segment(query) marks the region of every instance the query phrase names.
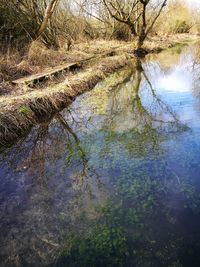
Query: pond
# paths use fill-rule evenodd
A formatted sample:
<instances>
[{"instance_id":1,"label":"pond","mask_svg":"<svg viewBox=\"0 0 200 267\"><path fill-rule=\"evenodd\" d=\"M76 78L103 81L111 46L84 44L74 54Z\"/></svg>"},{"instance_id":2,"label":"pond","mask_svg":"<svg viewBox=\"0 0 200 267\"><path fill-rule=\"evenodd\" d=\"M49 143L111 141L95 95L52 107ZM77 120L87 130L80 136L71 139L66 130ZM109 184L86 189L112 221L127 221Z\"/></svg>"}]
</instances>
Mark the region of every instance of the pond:
<instances>
[{"instance_id":1,"label":"pond","mask_svg":"<svg viewBox=\"0 0 200 267\"><path fill-rule=\"evenodd\" d=\"M99 84L91 91L80 96L69 106L60 113L55 115L52 120L33 127L30 133L10 147L1 148L0 161L0 266L17 267L67 266L87 267L112 266L157 267L200 267L200 115L200 57L198 53L199 44L185 46L167 50L157 55L150 55L141 61L137 60L125 68L111 75Z\"/></svg>"}]
</instances>

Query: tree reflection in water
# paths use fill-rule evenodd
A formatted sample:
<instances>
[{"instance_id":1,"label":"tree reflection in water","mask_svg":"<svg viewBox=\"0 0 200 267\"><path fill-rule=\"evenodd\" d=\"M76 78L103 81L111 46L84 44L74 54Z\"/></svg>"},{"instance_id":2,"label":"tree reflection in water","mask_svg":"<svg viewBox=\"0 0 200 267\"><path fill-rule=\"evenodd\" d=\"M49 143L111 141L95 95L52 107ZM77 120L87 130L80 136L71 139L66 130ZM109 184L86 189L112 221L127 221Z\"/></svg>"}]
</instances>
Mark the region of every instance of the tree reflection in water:
<instances>
[{"instance_id":1,"label":"tree reflection in water","mask_svg":"<svg viewBox=\"0 0 200 267\"><path fill-rule=\"evenodd\" d=\"M107 203L96 208L97 214L93 219L85 217L84 227L80 228L75 225L72 232L66 237L66 248L57 266L81 266L102 266L191 266L198 266L199 262L198 251L200 247L198 225L200 218L198 209L200 202L200 195L194 184L186 177L180 177L169 164L162 150L162 143L169 138L169 133L180 134L189 129L181 123L176 116L164 102L159 98L142 66L140 61L137 61L136 70L126 86L114 88L110 93L108 100L110 104L106 106L106 113L100 130L94 130L88 140L94 140L95 148L90 148L94 145L89 143L88 153L90 156L95 149L96 156L92 155L96 162L90 161L95 167L101 166L106 173L110 173L110 183L114 189L110 195ZM148 84L156 113L151 112L142 102L139 92L141 86L142 76ZM100 144L94 139L93 135L102 140ZM161 116L160 110L164 113L164 120ZM84 142L88 144L87 137ZM156 116L159 108L159 116ZM196 235L198 231L198 239Z\"/></svg>"},{"instance_id":2,"label":"tree reflection in water","mask_svg":"<svg viewBox=\"0 0 200 267\"><path fill-rule=\"evenodd\" d=\"M199 266L199 246L200 234L199 230L200 216L199 212L200 200L197 182L190 174L192 167L186 167L186 163L190 159L186 156L188 151L183 151L181 161L184 172L180 172L173 160L178 158L175 152L168 155L168 148L176 138L191 131L179 121L178 117L157 93L139 59L134 69L113 75L115 81L107 79L91 92L78 99L69 109L57 114L51 122L36 127L29 136L1 154L1 205L0 229L4 229L1 233L0 240L4 241L0 254L4 266L46 266L53 261L52 266L135 266L139 267L154 266ZM196 162L197 150L191 151L191 164Z\"/></svg>"},{"instance_id":3,"label":"tree reflection in water","mask_svg":"<svg viewBox=\"0 0 200 267\"><path fill-rule=\"evenodd\" d=\"M102 187L103 179L100 181L98 173L89 168L86 156L81 146L79 139L64 119L61 114L58 114L51 123L41 125L32 131L32 134L17 143L14 147L6 149L1 155L1 184L0 229L2 229L0 239L3 245L0 254L2 266L28 266L34 264L34 266L44 266L48 263L55 260L63 246L65 235L76 216L81 212L93 213L91 203L97 203L102 200L106 199L105 188ZM70 167L66 161L69 151L78 151L78 157Z\"/></svg>"}]
</instances>

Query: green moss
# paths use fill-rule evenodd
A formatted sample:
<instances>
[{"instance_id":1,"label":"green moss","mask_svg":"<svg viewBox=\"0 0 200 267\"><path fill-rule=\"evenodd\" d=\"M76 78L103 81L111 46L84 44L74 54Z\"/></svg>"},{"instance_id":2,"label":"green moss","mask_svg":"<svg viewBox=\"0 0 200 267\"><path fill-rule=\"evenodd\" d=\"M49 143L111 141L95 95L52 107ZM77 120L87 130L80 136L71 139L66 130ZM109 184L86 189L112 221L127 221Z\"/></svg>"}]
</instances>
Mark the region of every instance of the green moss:
<instances>
[{"instance_id":1,"label":"green moss","mask_svg":"<svg viewBox=\"0 0 200 267\"><path fill-rule=\"evenodd\" d=\"M19 112L24 114L28 114L30 112L30 108L26 106L22 106L19 108Z\"/></svg>"}]
</instances>

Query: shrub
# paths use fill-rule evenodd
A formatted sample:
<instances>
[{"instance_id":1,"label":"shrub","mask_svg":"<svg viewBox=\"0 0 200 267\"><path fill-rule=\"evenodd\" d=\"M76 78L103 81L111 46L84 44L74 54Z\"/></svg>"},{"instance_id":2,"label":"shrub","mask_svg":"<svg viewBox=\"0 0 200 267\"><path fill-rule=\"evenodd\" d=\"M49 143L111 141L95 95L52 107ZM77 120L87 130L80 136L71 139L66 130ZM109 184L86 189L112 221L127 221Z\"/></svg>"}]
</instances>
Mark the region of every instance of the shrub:
<instances>
[{"instance_id":1,"label":"shrub","mask_svg":"<svg viewBox=\"0 0 200 267\"><path fill-rule=\"evenodd\" d=\"M176 33L189 33L191 26L192 25L188 22L184 20L183 21L179 20L176 20L175 25L172 27L171 32Z\"/></svg>"}]
</instances>

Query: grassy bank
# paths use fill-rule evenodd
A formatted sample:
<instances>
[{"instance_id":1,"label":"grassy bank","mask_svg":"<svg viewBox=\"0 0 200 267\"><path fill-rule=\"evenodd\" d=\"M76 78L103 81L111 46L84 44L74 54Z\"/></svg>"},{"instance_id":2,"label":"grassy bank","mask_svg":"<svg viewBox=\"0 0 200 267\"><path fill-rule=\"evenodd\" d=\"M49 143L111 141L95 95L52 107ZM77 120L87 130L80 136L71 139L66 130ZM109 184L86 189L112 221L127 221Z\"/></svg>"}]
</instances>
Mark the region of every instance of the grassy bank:
<instances>
[{"instance_id":1,"label":"grassy bank","mask_svg":"<svg viewBox=\"0 0 200 267\"><path fill-rule=\"evenodd\" d=\"M29 91L22 93L19 95L8 95L0 98L0 104L1 108L0 115L0 142L2 146L22 135L26 132L36 123L38 123L48 119L56 112L60 111L74 100L79 95L86 91L91 89L102 79L111 73L128 64L130 58L124 55L121 55L103 59L101 61L86 69L70 76L60 83L50 85L45 88Z\"/></svg>"},{"instance_id":2,"label":"grassy bank","mask_svg":"<svg viewBox=\"0 0 200 267\"><path fill-rule=\"evenodd\" d=\"M126 52L133 53L136 46L136 42L129 42L113 40L92 40L94 41L82 42L73 45L69 51L61 47L59 50L48 49L44 47L41 43L35 42L25 49L28 51L22 55L20 55L19 51L13 50L8 50L7 53L0 54L0 95L13 93L18 88L12 88L10 82L18 78L33 74L38 73L42 71L48 67L53 67L59 65L63 63L69 63L78 61L83 60L89 57L101 55L103 53L110 50L114 50L118 53L122 53ZM174 34L176 35L162 36L155 35L150 37L145 41L144 47L149 53L154 52L158 52L162 50L173 46L179 43L183 43L192 41L197 40L198 36L190 34Z\"/></svg>"},{"instance_id":3,"label":"grassy bank","mask_svg":"<svg viewBox=\"0 0 200 267\"><path fill-rule=\"evenodd\" d=\"M2 146L22 135L35 124L47 119L57 112L60 111L74 100L79 95L92 88L102 79L111 73L133 61L134 44L131 42L105 41L94 41L89 43L81 43L74 46L72 50L67 52L62 50L56 51L47 50L37 45L30 50L28 58L15 65L10 66L11 72L7 71L7 77L2 71L1 75L3 78L0 85L0 141ZM55 66L62 63L70 62L74 62L85 59L94 56L96 57L82 65L79 70L67 72L58 77L48 80L44 83L40 83L33 87L22 85L13 86L11 82L13 78L20 77L27 73L32 74L37 73L46 67ZM166 38L157 36L149 38L144 45L147 52L158 52L181 43L185 43L189 41L196 40L197 36L182 34ZM109 51L114 51L113 55L101 56Z\"/></svg>"}]
</instances>

